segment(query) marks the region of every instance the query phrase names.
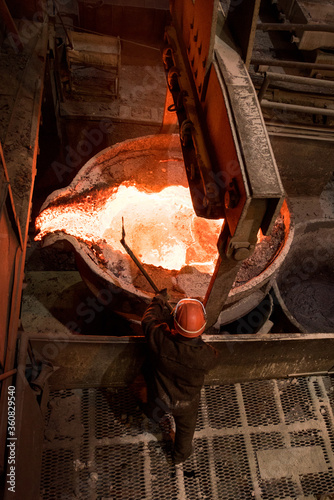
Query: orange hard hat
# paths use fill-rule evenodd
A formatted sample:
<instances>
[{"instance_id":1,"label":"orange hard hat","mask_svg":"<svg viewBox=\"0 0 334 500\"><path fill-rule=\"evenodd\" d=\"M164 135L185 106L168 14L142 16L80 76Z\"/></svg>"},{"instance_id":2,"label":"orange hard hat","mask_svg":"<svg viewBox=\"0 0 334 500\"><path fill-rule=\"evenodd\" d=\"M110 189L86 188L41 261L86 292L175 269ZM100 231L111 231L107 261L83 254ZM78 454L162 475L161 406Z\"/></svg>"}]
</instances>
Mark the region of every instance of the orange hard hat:
<instances>
[{"instance_id":1,"label":"orange hard hat","mask_svg":"<svg viewBox=\"0 0 334 500\"><path fill-rule=\"evenodd\" d=\"M186 298L179 301L174 310L174 323L176 331L186 338L193 338L197 337L203 333L206 325L206 312L204 306L198 299Z\"/></svg>"}]
</instances>

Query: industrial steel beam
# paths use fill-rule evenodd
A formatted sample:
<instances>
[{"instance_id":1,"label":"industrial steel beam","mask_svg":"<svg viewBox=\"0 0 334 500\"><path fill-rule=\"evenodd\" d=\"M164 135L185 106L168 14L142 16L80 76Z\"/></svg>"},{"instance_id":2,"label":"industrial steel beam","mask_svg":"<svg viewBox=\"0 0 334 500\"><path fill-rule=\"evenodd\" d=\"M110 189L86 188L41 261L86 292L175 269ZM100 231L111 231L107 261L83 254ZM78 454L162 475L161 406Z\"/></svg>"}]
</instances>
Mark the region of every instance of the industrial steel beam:
<instances>
[{"instance_id":1,"label":"industrial steel beam","mask_svg":"<svg viewBox=\"0 0 334 500\"><path fill-rule=\"evenodd\" d=\"M255 90L244 62L230 39L221 40L215 36L218 5L215 1L196 0L195 4L175 0L172 5L173 26L166 29L167 44L164 56L165 67L168 74L168 83L174 100L175 110L179 119L182 148L193 204L197 215L208 218L224 218L225 222L218 244L219 256L217 266L206 295L205 302L208 314L208 327L214 324L225 303L233 284L241 262L252 254L255 248L259 228L268 236L279 213L284 197L284 192Z\"/></svg>"},{"instance_id":2,"label":"industrial steel beam","mask_svg":"<svg viewBox=\"0 0 334 500\"><path fill-rule=\"evenodd\" d=\"M284 334L203 335L204 340L217 349L220 353L219 363L206 377L206 384L227 384L275 378L284 378L292 375L318 373L316 372L328 373L332 371L333 363L334 333L294 334L288 332ZM49 335L25 333L29 338L35 357L47 360L47 352L51 353L49 361L58 367L48 380L51 390L58 390L70 388L126 386L132 383L139 374L147 353L146 341L144 337L123 337L83 336L79 339L76 335L50 339ZM74 370L73 359L78 360ZM52 349L47 348L51 343Z\"/></svg>"},{"instance_id":3,"label":"industrial steel beam","mask_svg":"<svg viewBox=\"0 0 334 500\"><path fill-rule=\"evenodd\" d=\"M290 32L298 30L299 31L328 32L334 32L334 24L314 23L305 24L291 23L258 23L255 29L262 31L288 31Z\"/></svg>"},{"instance_id":4,"label":"industrial steel beam","mask_svg":"<svg viewBox=\"0 0 334 500\"><path fill-rule=\"evenodd\" d=\"M20 315L23 278L28 231L37 158L39 129L42 101L45 66L48 38L48 27L46 23L42 24L35 24L36 33L24 48L25 53L28 57L29 63L20 80L11 82L16 88L16 97L9 121L4 123L5 137L3 145L4 154L0 148L0 156L7 183L7 206L12 228L6 228L4 241L5 251L12 254L11 269L6 269L6 260L2 258L2 275L7 278L1 282L2 297L6 302L8 313L5 318L1 318L0 328L5 350L5 356L3 360L3 372L9 372L14 368ZM2 381L0 400L0 473L4 468L5 449L7 426L7 387L12 384L12 378L8 377ZM18 173L22 174L22 165L24 161L26 181L24 188L17 189L14 182ZM9 244L15 233L17 238L16 247L9 249ZM8 141L17 144L15 148L8 147ZM22 127L29 131L27 135L22 135Z\"/></svg>"}]
</instances>

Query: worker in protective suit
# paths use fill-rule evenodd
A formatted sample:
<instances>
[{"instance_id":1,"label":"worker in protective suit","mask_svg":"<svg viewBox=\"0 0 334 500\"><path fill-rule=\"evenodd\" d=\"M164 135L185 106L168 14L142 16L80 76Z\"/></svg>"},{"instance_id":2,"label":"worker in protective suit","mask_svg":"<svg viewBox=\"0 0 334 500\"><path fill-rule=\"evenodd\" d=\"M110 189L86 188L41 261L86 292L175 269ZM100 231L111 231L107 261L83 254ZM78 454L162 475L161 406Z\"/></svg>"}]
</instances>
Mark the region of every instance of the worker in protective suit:
<instances>
[{"instance_id":1,"label":"worker in protective suit","mask_svg":"<svg viewBox=\"0 0 334 500\"><path fill-rule=\"evenodd\" d=\"M147 309L142 319L142 327L147 340L149 352L148 367L145 376L148 388L148 403L146 409L147 416L156 422L161 422L168 412L173 415L176 427L173 457L175 465L184 462L193 452L192 441L196 425L200 396L200 392L204 382L204 376L217 363L218 353L214 348L204 342L201 337L206 325L206 314L203 304L198 300L189 298L180 300L173 312L174 324L171 328L164 320L165 315L164 307L168 299L167 291L163 290L156 295Z\"/></svg>"}]
</instances>

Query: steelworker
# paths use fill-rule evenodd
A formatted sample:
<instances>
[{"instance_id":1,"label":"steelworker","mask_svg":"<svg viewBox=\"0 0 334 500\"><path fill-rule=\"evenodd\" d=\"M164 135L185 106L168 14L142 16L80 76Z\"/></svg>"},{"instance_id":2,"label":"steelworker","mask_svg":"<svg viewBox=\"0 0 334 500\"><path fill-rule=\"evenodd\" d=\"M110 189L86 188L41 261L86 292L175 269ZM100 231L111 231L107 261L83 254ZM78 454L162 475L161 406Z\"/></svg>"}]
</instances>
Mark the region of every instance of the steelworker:
<instances>
[{"instance_id":1,"label":"steelworker","mask_svg":"<svg viewBox=\"0 0 334 500\"><path fill-rule=\"evenodd\" d=\"M173 311L174 321L174 328L169 326L165 321L165 313L164 308L168 299L167 290L162 290L155 296L145 312L142 321L142 326L148 345L149 354L146 372L146 379L148 391L148 403L146 409L146 413L149 418L157 422L162 421L168 412L173 415L176 428L173 455L173 460L176 465L185 461L193 452L192 443L196 425L201 389L203 385L205 374L217 364L218 352L212 347L203 341L201 335L205 331L206 321L206 313L203 305L199 300L188 298L180 300Z\"/></svg>"}]
</instances>

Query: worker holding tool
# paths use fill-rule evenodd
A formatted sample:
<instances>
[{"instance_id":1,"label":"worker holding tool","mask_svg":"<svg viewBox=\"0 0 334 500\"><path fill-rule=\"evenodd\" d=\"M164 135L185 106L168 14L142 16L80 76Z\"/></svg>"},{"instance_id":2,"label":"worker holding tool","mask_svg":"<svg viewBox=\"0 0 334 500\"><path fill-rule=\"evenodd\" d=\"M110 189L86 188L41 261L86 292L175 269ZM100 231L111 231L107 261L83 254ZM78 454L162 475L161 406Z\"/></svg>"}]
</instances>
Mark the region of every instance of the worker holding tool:
<instances>
[{"instance_id":1,"label":"worker holding tool","mask_svg":"<svg viewBox=\"0 0 334 500\"><path fill-rule=\"evenodd\" d=\"M171 413L174 417L176 428L173 457L175 465L185 461L193 453L192 442L196 425L200 396L200 392L204 382L204 375L216 364L218 355L217 351L203 341L201 337L206 325L206 314L204 306L199 300L188 298L180 300L174 310L168 301L167 289L159 290L125 240L125 233L124 220L122 216L122 237L120 242L152 287L156 294L143 316L142 321L142 327L148 343L149 357L145 372L148 392L148 401L145 412L149 418L158 423L162 421L167 413ZM174 318L174 325L168 325L166 321L166 308Z\"/></svg>"},{"instance_id":2,"label":"worker holding tool","mask_svg":"<svg viewBox=\"0 0 334 500\"><path fill-rule=\"evenodd\" d=\"M147 416L157 422L162 421L166 413L171 413L174 417L176 429L173 456L174 463L179 464L185 461L193 452L192 441L196 425L200 396L200 392L204 382L204 375L217 363L218 353L214 348L204 342L201 337L206 325L206 313L203 305L199 300L188 298L180 300L173 311L174 324L171 328L165 321L165 307L168 302L167 289L156 294L143 316L142 321L142 327L147 340L149 355L148 363L149 371L146 375L148 390Z\"/></svg>"}]
</instances>

